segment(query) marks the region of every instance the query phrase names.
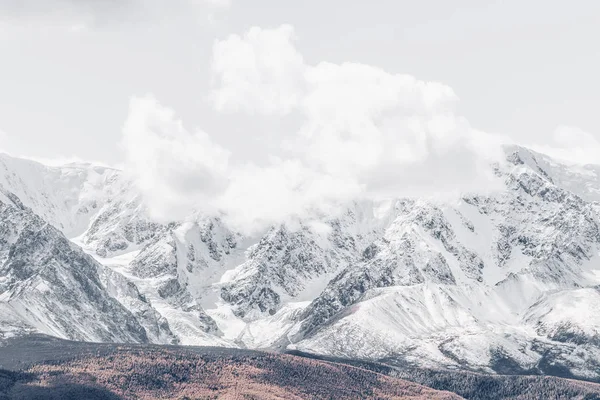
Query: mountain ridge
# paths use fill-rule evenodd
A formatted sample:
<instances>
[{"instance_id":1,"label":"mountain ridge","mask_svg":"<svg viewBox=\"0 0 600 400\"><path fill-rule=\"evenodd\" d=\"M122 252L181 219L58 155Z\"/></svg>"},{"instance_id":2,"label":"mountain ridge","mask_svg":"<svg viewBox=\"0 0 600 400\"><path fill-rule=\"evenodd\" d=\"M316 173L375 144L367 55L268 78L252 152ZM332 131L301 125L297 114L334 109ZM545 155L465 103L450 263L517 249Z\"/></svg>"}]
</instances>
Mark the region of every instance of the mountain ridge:
<instances>
[{"instance_id":1,"label":"mountain ridge","mask_svg":"<svg viewBox=\"0 0 600 400\"><path fill-rule=\"evenodd\" d=\"M57 225L73 244L92 257L102 291L130 312L152 342L297 350L339 357L400 360L429 367L496 372L498 358L523 370L544 369L546 364L568 369L576 377L600 380L600 352L596 319L584 311L600 303L600 167L567 165L542 154L520 147L505 147L507 163L495 166L496 175L504 182L504 189L495 192L463 194L457 203L404 198L378 203L365 201L352 203L342 212L316 220L322 228L316 229L310 220L273 226L266 233L249 237L228 227L222 218L194 215L183 221L163 223L152 220L140 194L120 170L81 165L60 169L0 155L0 184L7 199L16 198L42 221ZM15 313L5 311L5 325L20 325ZM61 333L64 338L90 340Z\"/></svg>"}]
</instances>

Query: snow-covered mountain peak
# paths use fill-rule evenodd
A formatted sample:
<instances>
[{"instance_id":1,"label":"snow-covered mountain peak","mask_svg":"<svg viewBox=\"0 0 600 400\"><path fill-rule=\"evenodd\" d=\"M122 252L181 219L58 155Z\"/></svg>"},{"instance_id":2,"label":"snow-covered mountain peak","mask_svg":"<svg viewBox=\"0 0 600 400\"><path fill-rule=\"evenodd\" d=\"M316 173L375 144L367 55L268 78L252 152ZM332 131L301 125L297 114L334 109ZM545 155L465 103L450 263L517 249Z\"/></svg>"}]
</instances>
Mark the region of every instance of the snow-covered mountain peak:
<instances>
[{"instance_id":1,"label":"snow-covered mountain peak","mask_svg":"<svg viewBox=\"0 0 600 400\"><path fill-rule=\"evenodd\" d=\"M111 168L95 166L90 164L71 164L64 166L47 166L35 161L11 157L5 154L0 154L0 186L18 196L21 201L46 220L60 229L69 237L77 236L85 231L96 209L113 197L121 195L127 191L128 185L124 180L120 171Z\"/></svg>"},{"instance_id":2,"label":"snow-covered mountain peak","mask_svg":"<svg viewBox=\"0 0 600 400\"><path fill-rule=\"evenodd\" d=\"M19 238L15 214L25 213L47 228L39 230L39 243L22 244L23 252L34 254L43 242L56 252L54 259L71 260L67 254L89 254L84 264L97 271L94 280L103 297L129 312L128 318L145 332L145 337L122 333L122 340L252 347L290 348L339 356L408 361L433 366L449 366L492 371L502 362L529 371L557 364L579 375L597 379L600 356L596 319L586 310L596 307L600 272L600 167L569 165L523 147L506 146L506 163L494 167L503 187L496 191L464 194L454 201L410 198L353 201L330 215L311 215L278 224L250 238L227 226L226 218L195 214L166 224L153 220L136 188L119 170L82 164L53 167L0 155L0 199L11 212L3 214L5 248L1 261L16 260L10 249ZM35 320L9 301L27 278L13 272L21 267L11 261L11 268L3 267L0 279L1 329L38 330L76 339L86 335L57 329L58 317ZM71 283L70 277L79 264L64 262L55 280L43 279L43 294ZM28 306L43 309L71 301L61 293L27 298ZM37 272L53 258L21 259ZM74 242L67 246L50 246L54 242L64 243L63 234ZM98 300L85 300L93 310ZM100 331L84 339L97 340ZM585 311L569 313L569 308ZM67 314L76 319L76 311Z\"/></svg>"}]
</instances>

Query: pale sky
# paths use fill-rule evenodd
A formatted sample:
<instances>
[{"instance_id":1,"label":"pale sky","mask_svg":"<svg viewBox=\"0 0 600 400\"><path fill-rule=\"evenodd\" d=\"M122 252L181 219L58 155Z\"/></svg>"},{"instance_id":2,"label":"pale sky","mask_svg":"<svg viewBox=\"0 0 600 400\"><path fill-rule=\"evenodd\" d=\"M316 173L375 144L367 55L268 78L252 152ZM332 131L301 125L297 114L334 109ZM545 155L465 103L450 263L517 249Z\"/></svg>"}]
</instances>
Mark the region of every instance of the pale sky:
<instances>
[{"instance_id":1,"label":"pale sky","mask_svg":"<svg viewBox=\"0 0 600 400\"><path fill-rule=\"evenodd\" d=\"M284 130L285 122L215 113L208 99L211 77L209 73L212 43L233 33L241 35L252 26L275 28L285 23L294 26L297 47L308 64L351 61L373 65L392 73L410 74L421 80L441 82L453 88L460 99L459 111L478 129L542 143L560 125L575 126L593 134L600 132L600 43L600 2L593 0L504 0L426 0L422 1L386 0L363 1L351 0L256 0L252 1L232 0L229 5L186 4L186 0L111 0L0 0L0 131L5 132L0 147L13 154L47 158L68 156L119 164L124 156L118 147L131 96L152 93L164 104L174 109L191 131L197 127L210 132L227 148L251 149L259 155L268 144L253 137L252 130Z\"/></svg>"}]
</instances>

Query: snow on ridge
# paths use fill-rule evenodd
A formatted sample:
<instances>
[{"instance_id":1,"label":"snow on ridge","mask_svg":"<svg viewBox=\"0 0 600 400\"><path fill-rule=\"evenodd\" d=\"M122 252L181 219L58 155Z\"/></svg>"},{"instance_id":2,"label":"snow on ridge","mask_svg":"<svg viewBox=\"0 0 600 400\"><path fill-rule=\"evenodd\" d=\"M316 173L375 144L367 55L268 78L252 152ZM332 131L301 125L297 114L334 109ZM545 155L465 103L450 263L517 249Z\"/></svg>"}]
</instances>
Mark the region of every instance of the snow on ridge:
<instances>
[{"instance_id":1,"label":"snow on ridge","mask_svg":"<svg viewBox=\"0 0 600 400\"><path fill-rule=\"evenodd\" d=\"M596 318L585 313L571 313L560 307L570 304L574 308L597 307L597 286L600 282L600 183L596 166L569 166L525 148L507 148L507 164L497 169L507 184L504 193L466 195L456 204L403 199L349 204L347 212L335 217L322 216L316 228L313 221L300 221L296 230L277 225L260 237L250 239L229 229L221 219L196 216L169 224L151 222L140 198L119 171L80 164L55 167L0 156L0 186L22 198L24 204L62 230L105 266L104 285L112 284L107 276L123 284L111 292L140 315L145 306L124 290L129 281L157 312L157 316L182 344L207 344L247 347L295 349L349 357L379 358L394 357L431 366L466 366L491 372L498 359L510 359L526 371L549 354L554 354L552 361L590 375L600 360L593 343L597 339ZM578 353L597 363L587 366ZM150 337L166 339L159 331Z\"/></svg>"}]
</instances>

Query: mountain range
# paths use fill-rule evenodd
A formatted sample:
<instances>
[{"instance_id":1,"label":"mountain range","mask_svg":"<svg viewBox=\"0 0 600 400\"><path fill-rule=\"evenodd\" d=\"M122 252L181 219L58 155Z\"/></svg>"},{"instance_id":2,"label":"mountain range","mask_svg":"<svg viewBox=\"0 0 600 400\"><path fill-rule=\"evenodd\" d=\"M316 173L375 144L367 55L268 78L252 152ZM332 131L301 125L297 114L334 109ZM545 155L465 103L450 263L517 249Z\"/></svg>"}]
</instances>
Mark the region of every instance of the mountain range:
<instances>
[{"instance_id":1,"label":"mountain range","mask_svg":"<svg viewBox=\"0 0 600 400\"><path fill-rule=\"evenodd\" d=\"M523 147L506 146L506 162L492 166L503 187L497 190L463 194L457 199L404 198L351 201L333 215L319 215L283 222L249 236L232 228L224 217L194 213L183 219L164 222L153 219L141 193L124 171L85 163L49 166L30 160L0 154L0 340L38 332L72 341L168 344L291 351L428 368L514 374L545 374L600 381L600 254L600 166L568 164Z\"/></svg>"}]
</instances>

